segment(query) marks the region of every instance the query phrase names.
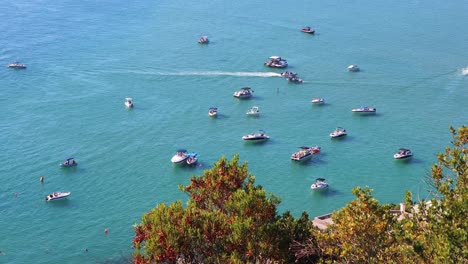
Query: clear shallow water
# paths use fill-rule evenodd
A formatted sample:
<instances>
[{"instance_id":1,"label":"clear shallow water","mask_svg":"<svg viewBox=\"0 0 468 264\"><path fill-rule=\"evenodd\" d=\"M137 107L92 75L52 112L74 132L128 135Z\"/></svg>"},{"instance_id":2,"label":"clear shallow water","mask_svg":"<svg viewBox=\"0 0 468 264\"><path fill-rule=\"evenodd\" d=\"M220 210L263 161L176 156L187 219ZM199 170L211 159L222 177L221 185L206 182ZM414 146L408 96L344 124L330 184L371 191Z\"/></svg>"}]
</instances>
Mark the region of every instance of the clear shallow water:
<instances>
[{"instance_id":1,"label":"clear shallow water","mask_svg":"<svg viewBox=\"0 0 468 264\"><path fill-rule=\"evenodd\" d=\"M1 124L0 139L2 150L0 154L0 223L2 227L0 246L2 263L44 263L56 260L68 263L99 262L121 262L131 255L132 225L155 204L187 198L177 188L177 184L187 184L190 176L201 174L223 155L230 158L237 152L263 187L283 199L279 211L290 210L296 215L306 210L311 217L338 209L352 199L351 188L369 185L380 202L400 203L407 189L425 198L424 177L428 175L436 156L450 141L448 126L467 125L468 78L466 48L468 37L466 31L468 4L464 1L441 2L403 1L388 3L336 1L297 1L286 6L280 1L257 3L242 0L232 3L224 1L188 3L180 1L141 1L135 4L124 1L64 1L57 3L47 1L7 2L1 6L0 62L5 65L17 59L29 65L23 72L0 67ZM299 85L290 84L276 75L282 71L265 68L262 63L271 55L283 56L306 83ZM176 168L168 161L179 147L200 153L201 166L194 168ZM321 145L322 153L306 164L291 163L289 156L300 145ZM272 138L263 145L245 145L240 136L263 128ZM331 184L330 191L321 194L310 191L310 185L316 177L325 177ZM401 147L411 148L416 156L406 163L393 161L392 154ZM52 191L72 191L69 200L46 204L43 198ZM233 92L244 86L250 86L256 91L253 100L240 101L232 97ZM361 105L377 107L378 115L365 117L353 115L350 110ZM344 140L330 140L328 134L337 126L344 126L350 134ZM61 169L57 165L68 156L74 156L79 164L76 169ZM253 105L258 105L263 113L260 118L247 118L244 113ZM135 97L135 109L126 111L123 103L126 96ZM209 119L206 112L211 105L219 108L220 118ZM314 36L299 33L300 26L313 26L318 32ZM310 105L311 97L325 97L326 105L318 107ZM350 64L358 64L363 71L349 74L345 68ZM195 43L201 35L209 35L211 42L205 46ZM39 182L40 175L45 177L44 185Z\"/></svg>"}]
</instances>

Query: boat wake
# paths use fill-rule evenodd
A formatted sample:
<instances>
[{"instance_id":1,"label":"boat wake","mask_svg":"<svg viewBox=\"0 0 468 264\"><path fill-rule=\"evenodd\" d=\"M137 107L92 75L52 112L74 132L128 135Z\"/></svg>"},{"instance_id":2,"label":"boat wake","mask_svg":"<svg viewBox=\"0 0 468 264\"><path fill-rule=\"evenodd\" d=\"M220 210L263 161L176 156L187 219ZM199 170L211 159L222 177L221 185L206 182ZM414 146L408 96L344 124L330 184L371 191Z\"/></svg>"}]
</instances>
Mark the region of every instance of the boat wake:
<instances>
[{"instance_id":1,"label":"boat wake","mask_svg":"<svg viewBox=\"0 0 468 264\"><path fill-rule=\"evenodd\" d=\"M170 72L166 72L142 70L132 70L130 71L125 71L125 73L141 74L146 75L172 76L228 76L251 77L281 77L281 73L269 72L236 72L214 71L192 71ZM120 73L122 72L117 72L113 71L112 73Z\"/></svg>"},{"instance_id":2,"label":"boat wake","mask_svg":"<svg viewBox=\"0 0 468 264\"><path fill-rule=\"evenodd\" d=\"M272 72L235 72L213 71L187 71L185 72L171 73L167 73L165 74L161 73L161 75L172 75L187 76L191 75L206 76L229 76L250 77L281 77L281 74Z\"/></svg>"}]
</instances>

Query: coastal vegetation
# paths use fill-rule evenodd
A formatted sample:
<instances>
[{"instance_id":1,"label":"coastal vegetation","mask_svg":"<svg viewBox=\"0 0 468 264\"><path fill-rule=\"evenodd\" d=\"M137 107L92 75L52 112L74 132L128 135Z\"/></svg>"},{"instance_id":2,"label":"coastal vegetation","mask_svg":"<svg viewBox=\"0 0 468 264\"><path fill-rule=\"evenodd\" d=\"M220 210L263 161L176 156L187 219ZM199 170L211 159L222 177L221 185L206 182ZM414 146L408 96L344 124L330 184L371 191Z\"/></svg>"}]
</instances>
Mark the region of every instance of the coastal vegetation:
<instances>
[{"instance_id":1,"label":"coastal vegetation","mask_svg":"<svg viewBox=\"0 0 468 264\"><path fill-rule=\"evenodd\" d=\"M276 210L281 200L255 183L255 177L248 172L247 163L239 164L239 156L235 155L229 162L224 156L201 176L192 178L189 186L178 186L189 197L185 207L180 200L169 205L160 204L142 217L141 223L135 225L134 250L133 259L135 263L358 263L466 263L468 259L468 225L465 219L468 211L468 162L467 157L468 127L463 126L457 130L450 128L453 138L452 145L439 154L427 180L430 199L414 201L409 191L404 198L404 209L396 210L396 205L379 203L373 196L370 187L354 187L353 192L356 198L341 209L333 213L333 224L323 231L315 227L305 212L296 220L288 211L280 215Z\"/></svg>"}]
</instances>

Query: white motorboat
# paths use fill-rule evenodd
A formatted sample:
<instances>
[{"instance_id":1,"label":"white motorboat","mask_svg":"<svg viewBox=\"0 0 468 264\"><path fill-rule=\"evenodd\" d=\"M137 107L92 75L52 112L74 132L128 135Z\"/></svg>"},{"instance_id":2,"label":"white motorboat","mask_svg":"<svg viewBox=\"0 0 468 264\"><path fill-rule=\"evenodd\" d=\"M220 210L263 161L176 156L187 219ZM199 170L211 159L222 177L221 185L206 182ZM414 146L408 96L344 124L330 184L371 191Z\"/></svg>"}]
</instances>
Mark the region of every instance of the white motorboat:
<instances>
[{"instance_id":1,"label":"white motorboat","mask_svg":"<svg viewBox=\"0 0 468 264\"><path fill-rule=\"evenodd\" d=\"M331 138L335 138L342 137L347 135L347 133L345 129L341 127L338 127L334 130L336 131L331 132L330 135Z\"/></svg>"},{"instance_id":2,"label":"white motorboat","mask_svg":"<svg viewBox=\"0 0 468 264\"><path fill-rule=\"evenodd\" d=\"M64 199L68 197L71 193L72 192L54 192L54 193L47 195L45 199L47 202L57 200Z\"/></svg>"},{"instance_id":3,"label":"white motorboat","mask_svg":"<svg viewBox=\"0 0 468 264\"><path fill-rule=\"evenodd\" d=\"M209 40L207 36L202 36L198 41L198 43L203 44L208 44L209 42Z\"/></svg>"},{"instance_id":4,"label":"white motorboat","mask_svg":"<svg viewBox=\"0 0 468 264\"><path fill-rule=\"evenodd\" d=\"M317 178L315 182L311 185L311 189L316 190L321 190L326 189L330 186L329 185L324 178Z\"/></svg>"},{"instance_id":5,"label":"white motorboat","mask_svg":"<svg viewBox=\"0 0 468 264\"><path fill-rule=\"evenodd\" d=\"M181 164L185 162L188 158L189 157L188 154L187 150L183 149L178 149L180 150L177 150L176 154L171 158L171 162L175 164Z\"/></svg>"},{"instance_id":6,"label":"white motorboat","mask_svg":"<svg viewBox=\"0 0 468 264\"><path fill-rule=\"evenodd\" d=\"M243 136L242 139L249 142L262 142L268 140L270 137L268 135L267 136L263 130L261 130L258 132L246 135Z\"/></svg>"},{"instance_id":7,"label":"white motorboat","mask_svg":"<svg viewBox=\"0 0 468 264\"><path fill-rule=\"evenodd\" d=\"M313 98L311 101L311 103L316 104L323 104L325 102L324 99L325 98Z\"/></svg>"},{"instance_id":8,"label":"white motorboat","mask_svg":"<svg viewBox=\"0 0 468 264\"><path fill-rule=\"evenodd\" d=\"M133 102L133 98L129 97L128 97L126 98L125 99L125 106L128 108L132 108L134 106Z\"/></svg>"},{"instance_id":9,"label":"white motorboat","mask_svg":"<svg viewBox=\"0 0 468 264\"><path fill-rule=\"evenodd\" d=\"M352 72L356 72L360 70L358 66L353 64L351 65L350 65L347 67L348 71Z\"/></svg>"},{"instance_id":10,"label":"white motorboat","mask_svg":"<svg viewBox=\"0 0 468 264\"><path fill-rule=\"evenodd\" d=\"M260 111L258 106L254 106L250 108L246 113L247 115L252 116L258 116L260 115Z\"/></svg>"},{"instance_id":11,"label":"white motorboat","mask_svg":"<svg viewBox=\"0 0 468 264\"><path fill-rule=\"evenodd\" d=\"M411 151L411 150L403 148L400 148L398 152L394 154L394 158L397 159L406 159L412 157L413 155Z\"/></svg>"},{"instance_id":12,"label":"white motorboat","mask_svg":"<svg viewBox=\"0 0 468 264\"><path fill-rule=\"evenodd\" d=\"M376 108L364 106L363 106L359 108L356 108L352 109L352 112L356 113L367 114L372 113L376 113Z\"/></svg>"},{"instance_id":13,"label":"white motorboat","mask_svg":"<svg viewBox=\"0 0 468 264\"><path fill-rule=\"evenodd\" d=\"M188 158L186 160L187 165L193 165L197 163L199 155L197 154L199 153L192 152L187 154L188 156Z\"/></svg>"},{"instance_id":14,"label":"white motorboat","mask_svg":"<svg viewBox=\"0 0 468 264\"><path fill-rule=\"evenodd\" d=\"M313 155L319 153L321 150L322 149L318 146L311 147L305 146L301 146L299 151L296 152L291 155L291 159L297 161L304 161L309 160L312 156Z\"/></svg>"},{"instance_id":15,"label":"white motorboat","mask_svg":"<svg viewBox=\"0 0 468 264\"><path fill-rule=\"evenodd\" d=\"M314 34L315 32L315 30L314 30L309 26L305 27L304 26L301 30L301 32L310 34Z\"/></svg>"},{"instance_id":16,"label":"white motorboat","mask_svg":"<svg viewBox=\"0 0 468 264\"><path fill-rule=\"evenodd\" d=\"M303 79L299 78L296 76L292 77L288 77L287 80L292 83L303 83Z\"/></svg>"},{"instance_id":17,"label":"white motorboat","mask_svg":"<svg viewBox=\"0 0 468 264\"><path fill-rule=\"evenodd\" d=\"M210 107L208 113L209 116L213 117L217 116L218 110L218 108L214 107Z\"/></svg>"},{"instance_id":18,"label":"white motorboat","mask_svg":"<svg viewBox=\"0 0 468 264\"><path fill-rule=\"evenodd\" d=\"M73 159L75 158L67 158L64 162L60 163L60 166L63 167L70 167L77 166L77 162Z\"/></svg>"},{"instance_id":19,"label":"white motorboat","mask_svg":"<svg viewBox=\"0 0 468 264\"><path fill-rule=\"evenodd\" d=\"M285 78L296 77L297 75L298 74L293 72L287 71L284 72L283 73L282 71L281 76Z\"/></svg>"},{"instance_id":20,"label":"white motorboat","mask_svg":"<svg viewBox=\"0 0 468 264\"><path fill-rule=\"evenodd\" d=\"M270 56L268 61L267 61L263 64L269 67L276 68L286 68L288 65L287 61L279 56Z\"/></svg>"},{"instance_id":21,"label":"white motorboat","mask_svg":"<svg viewBox=\"0 0 468 264\"><path fill-rule=\"evenodd\" d=\"M25 69L27 68L26 64L21 63L16 61L16 62L11 63L7 65L7 67L15 69Z\"/></svg>"},{"instance_id":22,"label":"white motorboat","mask_svg":"<svg viewBox=\"0 0 468 264\"><path fill-rule=\"evenodd\" d=\"M254 91L249 87L244 87L240 89L242 90L236 91L233 95L233 96L241 99L244 99L252 97Z\"/></svg>"}]
</instances>

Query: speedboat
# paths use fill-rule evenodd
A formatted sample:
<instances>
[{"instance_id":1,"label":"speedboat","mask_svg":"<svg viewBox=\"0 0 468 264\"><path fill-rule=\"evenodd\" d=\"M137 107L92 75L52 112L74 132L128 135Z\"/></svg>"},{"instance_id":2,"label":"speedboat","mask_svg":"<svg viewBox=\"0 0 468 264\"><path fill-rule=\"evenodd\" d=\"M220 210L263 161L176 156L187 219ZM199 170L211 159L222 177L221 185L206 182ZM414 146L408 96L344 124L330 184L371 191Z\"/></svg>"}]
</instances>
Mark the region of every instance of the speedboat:
<instances>
[{"instance_id":1,"label":"speedboat","mask_svg":"<svg viewBox=\"0 0 468 264\"><path fill-rule=\"evenodd\" d=\"M252 97L254 91L249 87L244 87L240 89L242 90L236 91L233 95L233 96L241 99L244 99Z\"/></svg>"},{"instance_id":2,"label":"speedboat","mask_svg":"<svg viewBox=\"0 0 468 264\"><path fill-rule=\"evenodd\" d=\"M247 115L252 116L258 116L260 113L259 107L258 106L254 106L250 108L246 113Z\"/></svg>"},{"instance_id":3,"label":"speedboat","mask_svg":"<svg viewBox=\"0 0 468 264\"><path fill-rule=\"evenodd\" d=\"M352 112L357 113L376 113L376 108L364 106L363 106L359 108L352 109Z\"/></svg>"},{"instance_id":4,"label":"speedboat","mask_svg":"<svg viewBox=\"0 0 468 264\"><path fill-rule=\"evenodd\" d=\"M305 146L301 146L299 151L296 152L291 155L291 159L297 161L304 161L308 160L313 156L311 155L316 154L320 152L321 148L318 146L311 147Z\"/></svg>"},{"instance_id":5,"label":"speedboat","mask_svg":"<svg viewBox=\"0 0 468 264\"><path fill-rule=\"evenodd\" d=\"M293 72L287 71L284 72L283 73L282 71L281 76L285 78L296 77L297 75L298 74Z\"/></svg>"},{"instance_id":6,"label":"speedboat","mask_svg":"<svg viewBox=\"0 0 468 264\"><path fill-rule=\"evenodd\" d=\"M341 127L338 127L334 130L336 131L331 132L330 135L331 138L335 138L342 137L347 135L347 133L345 129Z\"/></svg>"},{"instance_id":7,"label":"speedboat","mask_svg":"<svg viewBox=\"0 0 468 264\"><path fill-rule=\"evenodd\" d=\"M311 103L316 104L322 104L324 103L324 99L322 98L313 98L311 101Z\"/></svg>"},{"instance_id":8,"label":"speedboat","mask_svg":"<svg viewBox=\"0 0 468 264\"><path fill-rule=\"evenodd\" d=\"M214 107L210 107L208 113L209 116L213 117L217 116L218 108Z\"/></svg>"},{"instance_id":9,"label":"speedboat","mask_svg":"<svg viewBox=\"0 0 468 264\"><path fill-rule=\"evenodd\" d=\"M202 36L198 41L198 43L203 44L208 44L209 42L209 40L207 36Z\"/></svg>"},{"instance_id":10,"label":"speedboat","mask_svg":"<svg viewBox=\"0 0 468 264\"><path fill-rule=\"evenodd\" d=\"M411 151L411 150L403 148L400 148L398 152L394 154L394 158L397 159L406 159L412 157L413 155Z\"/></svg>"},{"instance_id":11,"label":"speedboat","mask_svg":"<svg viewBox=\"0 0 468 264\"><path fill-rule=\"evenodd\" d=\"M183 163L189 158L187 150L183 149L178 149L180 150L177 150L176 154L171 158L171 162L175 164L181 164Z\"/></svg>"},{"instance_id":12,"label":"speedboat","mask_svg":"<svg viewBox=\"0 0 468 264\"><path fill-rule=\"evenodd\" d=\"M356 72L360 70L358 66L353 64L351 65L350 65L347 67L348 71L352 72Z\"/></svg>"},{"instance_id":13,"label":"speedboat","mask_svg":"<svg viewBox=\"0 0 468 264\"><path fill-rule=\"evenodd\" d=\"M263 64L269 67L276 68L284 68L288 66L288 64L286 60L281 58L280 56L270 56L268 61L267 61Z\"/></svg>"},{"instance_id":14,"label":"speedboat","mask_svg":"<svg viewBox=\"0 0 468 264\"><path fill-rule=\"evenodd\" d=\"M314 34L315 33L315 29L314 31L311 27L307 26L308 27L303 27L301 30L301 32L310 34Z\"/></svg>"},{"instance_id":15,"label":"speedboat","mask_svg":"<svg viewBox=\"0 0 468 264\"><path fill-rule=\"evenodd\" d=\"M197 163L198 159L198 154L194 152L192 152L187 154L188 156L188 158L186 160L187 165L193 165Z\"/></svg>"},{"instance_id":16,"label":"speedboat","mask_svg":"<svg viewBox=\"0 0 468 264\"><path fill-rule=\"evenodd\" d=\"M55 200L58 200L67 198L71 193L72 192L54 192L54 193L47 195L45 199L47 202Z\"/></svg>"},{"instance_id":17,"label":"speedboat","mask_svg":"<svg viewBox=\"0 0 468 264\"><path fill-rule=\"evenodd\" d=\"M293 76L295 77L289 77L286 79L290 82L295 83L303 83L303 80L302 79L297 77L298 76Z\"/></svg>"},{"instance_id":18,"label":"speedboat","mask_svg":"<svg viewBox=\"0 0 468 264\"><path fill-rule=\"evenodd\" d=\"M27 68L26 64L22 64L22 63L16 61L16 62L11 63L7 65L7 67L17 69L25 69Z\"/></svg>"},{"instance_id":19,"label":"speedboat","mask_svg":"<svg viewBox=\"0 0 468 264\"><path fill-rule=\"evenodd\" d=\"M77 166L77 162L73 159L75 158L69 158L64 161L65 162L60 163L60 166L63 167L70 167Z\"/></svg>"},{"instance_id":20,"label":"speedboat","mask_svg":"<svg viewBox=\"0 0 468 264\"><path fill-rule=\"evenodd\" d=\"M267 136L263 130L260 130L259 132L246 135L245 135L241 138L246 141L253 142L262 142L268 140L270 137L268 135Z\"/></svg>"},{"instance_id":21,"label":"speedboat","mask_svg":"<svg viewBox=\"0 0 468 264\"><path fill-rule=\"evenodd\" d=\"M324 178L317 178L315 182L311 185L311 189L316 190L321 190L326 189L330 186L329 185Z\"/></svg>"},{"instance_id":22,"label":"speedboat","mask_svg":"<svg viewBox=\"0 0 468 264\"><path fill-rule=\"evenodd\" d=\"M125 106L128 108L132 108L134 106L133 103L133 99L131 97L127 97L126 99L125 97Z\"/></svg>"}]
</instances>

